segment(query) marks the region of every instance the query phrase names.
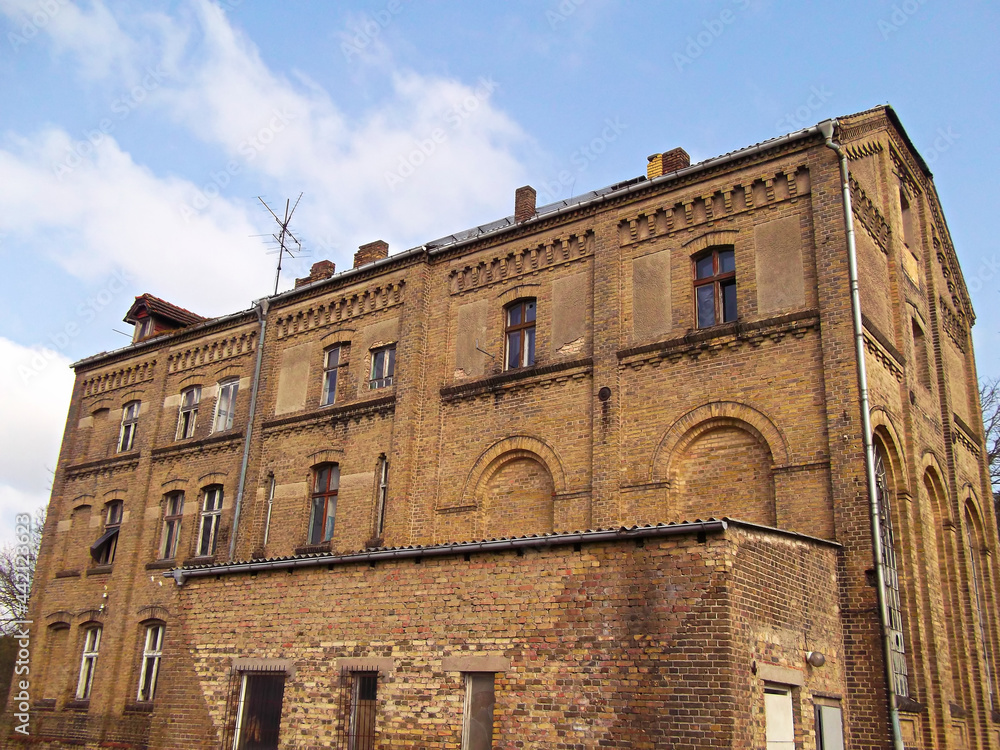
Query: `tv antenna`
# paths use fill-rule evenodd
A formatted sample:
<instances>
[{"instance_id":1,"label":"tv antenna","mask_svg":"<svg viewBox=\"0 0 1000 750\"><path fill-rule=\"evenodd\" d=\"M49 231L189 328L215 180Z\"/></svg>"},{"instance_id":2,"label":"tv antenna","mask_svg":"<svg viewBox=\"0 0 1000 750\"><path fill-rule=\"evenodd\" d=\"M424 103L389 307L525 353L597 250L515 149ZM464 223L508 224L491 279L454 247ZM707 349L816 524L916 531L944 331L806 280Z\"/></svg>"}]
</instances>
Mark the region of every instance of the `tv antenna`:
<instances>
[{"instance_id":1,"label":"tv antenna","mask_svg":"<svg viewBox=\"0 0 1000 750\"><path fill-rule=\"evenodd\" d=\"M286 199L286 205L283 219L278 216L259 195L258 199L272 215L278 225L279 230L271 235L278 244L278 259L275 282L274 294L277 294L283 258L285 254L294 259L297 253L301 252L302 245L289 228L292 216L300 201L303 194L301 192L294 205L290 206L290 199ZM294 250L287 245L289 240L296 244Z\"/></svg>"}]
</instances>

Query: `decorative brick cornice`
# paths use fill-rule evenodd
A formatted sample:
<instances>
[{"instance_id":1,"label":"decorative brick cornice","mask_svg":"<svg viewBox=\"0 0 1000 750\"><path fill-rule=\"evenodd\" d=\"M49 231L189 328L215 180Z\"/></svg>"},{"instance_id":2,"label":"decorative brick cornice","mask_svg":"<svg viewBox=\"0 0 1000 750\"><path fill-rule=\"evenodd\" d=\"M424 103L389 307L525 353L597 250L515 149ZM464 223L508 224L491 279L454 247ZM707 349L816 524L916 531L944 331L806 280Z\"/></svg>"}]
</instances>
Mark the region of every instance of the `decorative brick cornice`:
<instances>
[{"instance_id":1,"label":"decorative brick cornice","mask_svg":"<svg viewBox=\"0 0 1000 750\"><path fill-rule=\"evenodd\" d=\"M65 471L66 479L78 479L94 475L105 474L109 475L133 471L138 467L139 459L139 451L134 451L129 453L117 455L111 457L68 466Z\"/></svg>"},{"instance_id":2,"label":"decorative brick cornice","mask_svg":"<svg viewBox=\"0 0 1000 750\"><path fill-rule=\"evenodd\" d=\"M887 348L881 344L871 331L864 329L864 340L866 352L883 367L900 383L903 381L904 373L902 361L893 356Z\"/></svg>"},{"instance_id":3,"label":"decorative brick cornice","mask_svg":"<svg viewBox=\"0 0 1000 750\"><path fill-rule=\"evenodd\" d=\"M502 393L508 396L518 390L546 387L573 379L583 378L592 371L592 359L590 357L542 366L514 370L465 383L440 388L441 399L446 402L454 402Z\"/></svg>"},{"instance_id":4,"label":"decorative brick cornice","mask_svg":"<svg viewBox=\"0 0 1000 750\"><path fill-rule=\"evenodd\" d=\"M82 384L82 395L86 397L128 387L133 387L152 380L155 374L156 359L152 359L127 365L118 369L93 375L85 379Z\"/></svg>"},{"instance_id":5,"label":"decorative brick cornice","mask_svg":"<svg viewBox=\"0 0 1000 750\"><path fill-rule=\"evenodd\" d=\"M190 348L170 353L167 358L168 373L181 372L202 365L211 364L253 353L256 349L258 334L257 329L208 342L197 342Z\"/></svg>"},{"instance_id":6,"label":"decorative brick cornice","mask_svg":"<svg viewBox=\"0 0 1000 750\"><path fill-rule=\"evenodd\" d=\"M278 316L273 320L278 339L285 339L307 331L330 326L341 325L372 313L403 304L404 298L405 279L387 280L363 290L334 298L326 297L317 298L312 306Z\"/></svg>"},{"instance_id":7,"label":"decorative brick cornice","mask_svg":"<svg viewBox=\"0 0 1000 750\"><path fill-rule=\"evenodd\" d=\"M867 157L876 155L885 151L882 143L877 140L871 140L864 142L845 145L844 149L848 156L849 160L856 161Z\"/></svg>"},{"instance_id":8,"label":"decorative brick cornice","mask_svg":"<svg viewBox=\"0 0 1000 750\"><path fill-rule=\"evenodd\" d=\"M798 339L804 337L808 331L819 327L819 316L815 310L806 310L760 321L745 323L738 321L710 328L691 331L683 337L637 346L617 352L620 368L639 369L647 364L657 366L664 361L675 363L685 356L693 360L705 354L737 349L749 345L755 348L767 342L778 343L789 334Z\"/></svg>"},{"instance_id":9,"label":"decorative brick cornice","mask_svg":"<svg viewBox=\"0 0 1000 750\"><path fill-rule=\"evenodd\" d=\"M474 265L468 265L450 272L448 278L448 287L450 295L457 295L503 282L508 282L546 270L577 261L593 254L594 233L590 229L582 234L572 234L552 239L532 247L513 250L502 256L496 256L488 261L483 260Z\"/></svg>"},{"instance_id":10,"label":"decorative brick cornice","mask_svg":"<svg viewBox=\"0 0 1000 750\"><path fill-rule=\"evenodd\" d=\"M301 414L266 421L263 426L264 433L269 436L288 431L298 431L311 428L320 428L331 423L346 423L352 420L359 423L362 419L388 415L394 411L396 398L394 393L383 397L350 403L340 406L328 406Z\"/></svg>"},{"instance_id":11,"label":"decorative brick cornice","mask_svg":"<svg viewBox=\"0 0 1000 750\"><path fill-rule=\"evenodd\" d=\"M939 297L939 304L938 309L941 315L942 326L949 337L961 352L966 352L967 328L964 322L964 316L960 316L951 306L947 300L943 297Z\"/></svg>"},{"instance_id":12,"label":"decorative brick cornice","mask_svg":"<svg viewBox=\"0 0 1000 750\"><path fill-rule=\"evenodd\" d=\"M811 191L808 170L804 165L769 173L711 193L695 195L621 219L618 226L619 242L623 246L685 230L762 207L793 200Z\"/></svg>"},{"instance_id":13,"label":"decorative brick cornice","mask_svg":"<svg viewBox=\"0 0 1000 750\"><path fill-rule=\"evenodd\" d=\"M888 254L888 250L892 232L884 217L856 180L851 175L850 180L852 207L853 213L864 228L884 253Z\"/></svg>"},{"instance_id":14,"label":"decorative brick cornice","mask_svg":"<svg viewBox=\"0 0 1000 750\"><path fill-rule=\"evenodd\" d=\"M953 414L953 421L952 438L953 442L959 444L972 454L974 458L978 460L981 454L980 446L981 440L974 430L965 423L957 414Z\"/></svg>"}]
</instances>

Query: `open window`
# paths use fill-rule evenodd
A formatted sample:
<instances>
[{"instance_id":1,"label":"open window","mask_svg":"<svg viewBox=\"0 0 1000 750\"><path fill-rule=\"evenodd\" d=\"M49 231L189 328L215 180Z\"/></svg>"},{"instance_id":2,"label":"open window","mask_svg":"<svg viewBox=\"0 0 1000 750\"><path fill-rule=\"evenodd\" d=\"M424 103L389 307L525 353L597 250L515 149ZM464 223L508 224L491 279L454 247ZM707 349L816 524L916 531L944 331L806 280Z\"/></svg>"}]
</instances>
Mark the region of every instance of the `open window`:
<instances>
[{"instance_id":1,"label":"open window","mask_svg":"<svg viewBox=\"0 0 1000 750\"><path fill-rule=\"evenodd\" d=\"M394 381L396 346L394 344L374 349L371 353L371 365L369 385L369 389L377 389L391 386Z\"/></svg>"},{"instance_id":2,"label":"open window","mask_svg":"<svg viewBox=\"0 0 1000 750\"><path fill-rule=\"evenodd\" d=\"M239 378L232 378L223 381L219 384L219 388L212 428L212 433L225 431L231 429L233 425L236 401L239 383Z\"/></svg>"},{"instance_id":3,"label":"open window","mask_svg":"<svg viewBox=\"0 0 1000 750\"><path fill-rule=\"evenodd\" d=\"M148 702L154 699L161 661L165 626L161 623L154 623L146 626L139 685L137 697L137 701Z\"/></svg>"},{"instance_id":4,"label":"open window","mask_svg":"<svg viewBox=\"0 0 1000 750\"><path fill-rule=\"evenodd\" d=\"M86 628L84 632L84 643L76 693L75 696L77 700L89 700L91 695L101 639L102 627L94 625Z\"/></svg>"},{"instance_id":5,"label":"open window","mask_svg":"<svg viewBox=\"0 0 1000 750\"><path fill-rule=\"evenodd\" d=\"M106 504L105 511L105 522L104 533L90 546L91 557L97 565L111 565L114 561L116 552L119 533L123 515L123 502L119 500L114 500Z\"/></svg>"}]
</instances>

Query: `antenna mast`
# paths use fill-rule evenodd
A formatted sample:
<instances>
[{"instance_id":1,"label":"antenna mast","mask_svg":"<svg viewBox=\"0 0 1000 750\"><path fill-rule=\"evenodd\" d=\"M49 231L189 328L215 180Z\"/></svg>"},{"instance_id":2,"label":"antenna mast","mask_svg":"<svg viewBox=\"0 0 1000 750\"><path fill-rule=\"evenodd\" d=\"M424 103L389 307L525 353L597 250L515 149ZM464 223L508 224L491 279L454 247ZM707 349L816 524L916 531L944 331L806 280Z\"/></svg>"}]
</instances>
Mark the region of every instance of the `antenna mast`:
<instances>
[{"instance_id":1,"label":"antenna mast","mask_svg":"<svg viewBox=\"0 0 1000 750\"><path fill-rule=\"evenodd\" d=\"M290 230L289 225L293 214L303 194L301 192L294 206L290 206L290 199L286 199L286 206L283 220L276 214L260 196L257 197L274 218L279 227L279 231L271 235L278 244L278 259L275 282L274 293L277 295L283 257L286 253L292 258L296 258L295 254L301 251L302 245ZM289 239L297 245L294 251L285 244Z\"/></svg>"}]
</instances>

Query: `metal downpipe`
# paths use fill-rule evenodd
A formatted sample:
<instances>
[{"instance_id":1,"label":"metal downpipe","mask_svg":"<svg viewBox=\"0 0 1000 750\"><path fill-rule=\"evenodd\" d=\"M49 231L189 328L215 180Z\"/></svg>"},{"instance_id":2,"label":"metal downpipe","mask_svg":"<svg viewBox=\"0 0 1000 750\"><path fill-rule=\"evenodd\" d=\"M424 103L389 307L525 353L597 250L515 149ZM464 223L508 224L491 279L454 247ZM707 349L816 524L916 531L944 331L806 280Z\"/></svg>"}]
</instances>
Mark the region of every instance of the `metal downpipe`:
<instances>
[{"instance_id":1,"label":"metal downpipe","mask_svg":"<svg viewBox=\"0 0 1000 750\"><path fill-rule=\"evenodd\" d=\"M881 624L893 745L896 750L905 750L901 732L895 687L895 677L892 665L892 651L888 605L886 598L881 526L878 503L878 495L868 393L855 238L847 156L839 144L833 141L834 128L837 124L837 120L828 120L817 125L825 139L825 145L833 150L838 156L842 186L842 198L847 237L849 274L853 329L858 370L862 432L865 455L865 464L870 505L870 518L879 615Z\"/></svg>"}]
</instances>

